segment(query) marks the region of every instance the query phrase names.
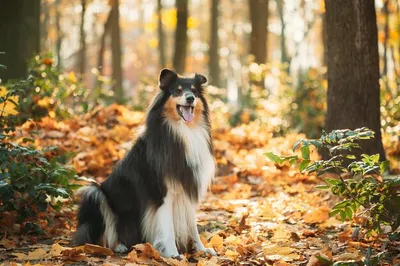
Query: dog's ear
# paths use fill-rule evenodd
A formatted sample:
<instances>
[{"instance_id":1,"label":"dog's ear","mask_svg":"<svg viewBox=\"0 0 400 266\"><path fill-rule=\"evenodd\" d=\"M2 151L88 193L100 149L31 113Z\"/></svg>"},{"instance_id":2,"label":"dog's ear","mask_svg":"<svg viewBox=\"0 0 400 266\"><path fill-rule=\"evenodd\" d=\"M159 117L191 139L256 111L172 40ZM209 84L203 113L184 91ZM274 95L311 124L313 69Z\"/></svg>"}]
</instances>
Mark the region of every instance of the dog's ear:
<instances>
[{"instance_id":1,"label":"dog's ear","mask_svg":"<svg viewBox=\"0 0 400 266\"><path fill-rule=\"evenodd\" d=\"M173 71L165 68L161 70L159 77L159 85L160 89L164 90L168 88L177 78L178 77L176 73Z\"/></svg>"},{"instance_id":2,"label":"dog's ear","mask_svg":"<svg viewBox=\"0 0 400 266\"><path fill-rule=\"evenodd\" d=\"M207 78L204 76L200 74L197 74L196 72L195 77L195 81L199 84L201 85L206 83L207 82Z\"/></svg>"}]
</instances>

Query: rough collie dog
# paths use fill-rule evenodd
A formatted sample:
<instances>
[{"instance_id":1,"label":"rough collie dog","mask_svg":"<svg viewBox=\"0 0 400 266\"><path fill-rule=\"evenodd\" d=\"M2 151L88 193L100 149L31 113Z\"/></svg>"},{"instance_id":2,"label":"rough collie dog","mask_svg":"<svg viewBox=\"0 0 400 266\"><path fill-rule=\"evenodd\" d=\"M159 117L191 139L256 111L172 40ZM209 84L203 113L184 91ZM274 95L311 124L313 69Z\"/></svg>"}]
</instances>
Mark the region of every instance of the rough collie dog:
<instances>
[{"instance_id":1,"label":"rough collie dog","mask_svg":"<svg viewBox=\"0 0 400 266\"><path fill-rule=\"evenodd\" d=\"M215 171L215 164L213 156L209 110L202 86L207 80L203 75L196 74L193 78L182 78L171 70L163 69L159 76L160 91L149 108L144 129L127 155L121 160L107 179L103 183L86 187L83 193L78 218L78 224L75 240L76 245L87 243L100 244L122 253L137 243L150 242L164 257L175 257L184 252L202 251L215 255L215 250L204 247L200 239L196 223L196 212L200 199L204 196Z\"/></svg>"}]
</instances>

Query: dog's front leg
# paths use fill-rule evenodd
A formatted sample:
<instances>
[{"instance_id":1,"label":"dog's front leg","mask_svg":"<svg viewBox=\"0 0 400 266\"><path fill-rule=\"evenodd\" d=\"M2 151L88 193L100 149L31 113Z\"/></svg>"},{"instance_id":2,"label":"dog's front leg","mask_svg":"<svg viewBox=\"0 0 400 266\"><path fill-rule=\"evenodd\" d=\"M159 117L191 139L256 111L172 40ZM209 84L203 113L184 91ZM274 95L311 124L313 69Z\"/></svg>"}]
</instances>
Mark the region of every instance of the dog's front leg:
<instances>
[{"instance_id":1,"label":"dog's front leg","mask_svg":"<svg viewBox=\"0 0 400 266\"><path fill-rule=\"evenodd\" d=\"M201 251L211 254L213 256L217 255L214 249L212 248L205 248L200 238L200 236L198 232L197 223L196 206L195 208L194 206L193 211L188 217L190 217L190 221L188 221L189 229L191 237L193 242L194 248L196 252Z\"/></svg>"},{"instance_id":2,"label":"dog's front leg","mask_svg":"<svg viewBox=\"0 0 400 266\"><path fill-rule=\"evenodd\" d=\"M167 194L162 205L156 210L154 219L155 225L156 233L152 241L152 245L165 257L180 257L176 246L174 225L173 220L173 205L171 195Z\"/></svg>"}]
</instances>

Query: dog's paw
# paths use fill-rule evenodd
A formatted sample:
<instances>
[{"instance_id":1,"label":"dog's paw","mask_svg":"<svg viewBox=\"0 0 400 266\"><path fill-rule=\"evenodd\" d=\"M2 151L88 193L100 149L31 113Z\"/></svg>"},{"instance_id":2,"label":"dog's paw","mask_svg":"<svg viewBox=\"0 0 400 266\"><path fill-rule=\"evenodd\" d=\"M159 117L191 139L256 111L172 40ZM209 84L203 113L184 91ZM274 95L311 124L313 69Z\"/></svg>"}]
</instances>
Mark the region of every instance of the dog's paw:
<instances>
[{"instance_id":1,"label":"dog's paw","mask_svg":"<svg viewBox=\"0 0 400 266\"><path fill-rule=\"evenodd\" d=\"M210 255L215 256L217 255L216 251L212 248L205 248L204 252L210 254Z\"/></svg>"},{"instance_id":2,"label":"dog's paw","mask_svg":"<svg viewBox=\"0 0 400 266\"><path fill-rule=\"evenodd\" d=\"M114 248L114 251L117 253L126 253L128 250L128 248L124 245L120 243Z\"/></svg>"},{"instance_id":3,"label":"dog's paw","mask_svg":"<svg viewBox=\"0 0 400 266\"><path fill-rule=\"evenodd\" d=\"M173 259L177 259L177 260L181 261L185 259L185 256L182 254L180 254L176 256L172 256Z\"/></svg>"}]
</instances>

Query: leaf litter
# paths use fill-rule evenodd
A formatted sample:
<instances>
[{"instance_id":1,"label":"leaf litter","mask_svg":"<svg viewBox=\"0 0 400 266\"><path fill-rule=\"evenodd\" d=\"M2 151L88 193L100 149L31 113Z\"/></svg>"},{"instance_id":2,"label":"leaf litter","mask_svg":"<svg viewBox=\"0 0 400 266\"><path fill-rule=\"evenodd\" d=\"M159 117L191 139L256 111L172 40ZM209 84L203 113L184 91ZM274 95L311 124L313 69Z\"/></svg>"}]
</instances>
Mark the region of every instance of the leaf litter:
<instances>
[{"instance_id":1,"label":"leaf litter","mask_svg":"<svg viewBox=\"0 0 400 266\"><path fill-rule=\"evenodd\" d=\"M386 238L381 235L352 237L357 227L357 220L343 222L328 214L338 199L328 192L314 188L322 182L315 177L299 173L287 165L277 165L266 159L265 152L271 152L284 155L290 152L296 140L305 137L294 134L283 137L273 137L273 128L257 122L251 122L235 127L227 126L224 119L213 121L215 153L218 168L217 175L198 213L198 226L205 246L214 248L218 255L213 257L203 253L186 254L184 259L164 258L148 243L136 245L128 254L116 254L110 249L94 245L73 247L70 241L76 225L76 205L72 208L63 208L60 213L45 213L56 221L52 224L45 222L40 224L46 234L39 236L21 234L19 225L15 223L16 213L8 213L1 216L0 224L6 233L0 241L0 265L183 265L213 266L218 265L302 265L313 266L324 265L328 261L360 262L365 259L368 247L380 252L385 248L400 251L400 242L394 242L388 247ZM39 132L34 143L37 147L59 146L48 153L49 157L67 152L75 153L69 162L81 177L80 185L84 185L92 178L99 182L103 181L111 171L116 162L121 159L131 146L144 118L144 113L132 111L125 107L116 104L106 107L99 107L84 116L61 121L46 117L38 122L27 122L15 133L14 140L19 143L33 130ZM400 261L400 254L384 261L379 265L394 265ZM310 156L319 157L315 152Z\"/></svg>"}]
</instances>

